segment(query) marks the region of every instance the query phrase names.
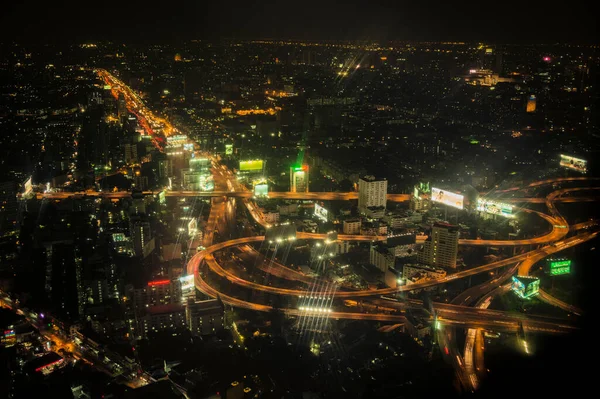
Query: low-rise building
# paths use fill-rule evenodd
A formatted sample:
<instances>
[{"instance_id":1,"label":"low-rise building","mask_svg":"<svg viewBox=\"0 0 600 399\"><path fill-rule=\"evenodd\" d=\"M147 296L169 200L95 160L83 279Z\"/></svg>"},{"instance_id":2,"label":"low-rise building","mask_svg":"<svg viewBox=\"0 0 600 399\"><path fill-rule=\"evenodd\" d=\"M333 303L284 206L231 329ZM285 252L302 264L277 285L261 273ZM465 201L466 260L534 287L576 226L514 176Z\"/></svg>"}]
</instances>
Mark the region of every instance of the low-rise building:
<instances>
[{"instance_id":1,"label":"low-rise building","mask_svg":"<svg viewBox=\"0 0 600 399\"><path fill-rule=\"evenodd\" d=\"M395 262L395 258L393 254L388 251L386 247L380 246L372 246L370 252L370 263L376 266L380 270L385 273L394 266Z\"/></svg>"},{"instance_id":2,"label":"low-rise building","mask_svg":"<svg viewBox=\"0 0 600 399\"><path fill-rule=\"evenodd\" d=\"M343 221L342 226L342 230L344 234L352 235L356 235L360 234L361 228L361 220L357 218L355 219L348 219Z\"/></svg>"},{"instance_id":3,"label":"low-rise building","mask_svg":"<svg viewBox=\"0 0 600 399\"><path fill-rule=\"evenodd\" d=\"M446 276L447 273L444 269L432 266L423 265L419 264L405 264L403 267L402 278L406 280L406 284L426 281L432 279L442 278Z\"/></svg>"}]
</instances>

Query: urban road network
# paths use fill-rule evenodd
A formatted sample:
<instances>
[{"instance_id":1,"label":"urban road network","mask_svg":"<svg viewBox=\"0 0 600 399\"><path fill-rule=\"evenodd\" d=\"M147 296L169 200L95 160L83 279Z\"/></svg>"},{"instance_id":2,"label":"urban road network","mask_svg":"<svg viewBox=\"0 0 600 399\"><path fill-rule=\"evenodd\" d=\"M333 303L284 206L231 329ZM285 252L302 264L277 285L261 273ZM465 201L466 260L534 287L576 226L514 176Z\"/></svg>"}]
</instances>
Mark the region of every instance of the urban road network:
<instances>
[{"instance_id":1,"label":"urban road network","mask_svg":"<svg viewBox=\"0 0 600 399\"><path fill-rule=\"evenodd\" d=\"M528 275L533 265L550 255L593 239L598 235L598 231L589 231L598 221L592 220L570 226L556 208L556 203L594 201L599 197L589 194L600 187L581 187L556 190L544 198L520 197L502 198L502 202L521 203L544 203L548 210L547 214L523 208L517 210L533 213L546 220L552 226L549 233L528 239L514 240L458 240L461 246L539 247L506 259L493 262L429 281L385 289L345 291L315 289L322 284L318 279L290 269L274 260L261 269L269 274L308 285L306 290L281 288L251 282L220 266L213 254L227 248L237 247L249 256L261 256L249 244L265 241L265 236L254 236L213 243L215 228L224 217L229 198L241 198L255 220L266 228L271 227L264 222L251 201L254 194L237 183L233 174L214 159L212 171L216 190L212 192L180 191L165 191L165 196L190 197L211 197L211 208L203 240L204 249L194 255L187 264L187 273L195 276L195 284L198 290L231 306L265 312L273 310L272 306L246 301L220 292L206 282L205 277L209 271L227 279L235 285L271 294L292 297L311 297L332 303L333 298L363 298L382 309L404 310L410 307L423 307L419 300L390 300L389 295L431 287L474 275L508 267L505 271L488 281L463 292L449 304L433 302L432 307L438 341L455 366L459 378L464 388L477 389L479 372L483 369L483 329L548 333L569 333L578 327L570 320L522 314L487 309L493 297L506 293L511 286L505 282L517 271L521 275ZM123 93L129 110L136 115L147 134L154 136L157 131L167 136L179 133L169 122L154 115L131 89L105 70L97 70L98 75L113 89L113 94ZM368 313L351 312L311 307L300 309L279 309L288 315L357 320L372 320L400 324L406 322L403 314L391 314L387 311ZM269 198L324 200L352 200L357 198L358 193L315 193L270 192ZM493 191L494 195L515 192L554 183L575 182L591 183L600 178L568 177L537 181L525 186ZM130 192L92 192L70 193L36 193L39 198L62 199L74 196L84 196L110 198L125 198L131 196ZM540 289L539 299L579 316L583 312L576 307L559 300ZM468 328L463 357L456 346L454 327ZM339 235L338 240L372 241L385 240L384 236ZM297 232L296 240L326 239L327 235ZM410 194L388 194L388 200L396 202L409 201ZM582 196L574 196L580 192L587 192ZM577 234L566 238L569 232ZM142 192L149 195L157 192ZM469 306L476 300L475 307Z\"/></svg>"}]
</instances>

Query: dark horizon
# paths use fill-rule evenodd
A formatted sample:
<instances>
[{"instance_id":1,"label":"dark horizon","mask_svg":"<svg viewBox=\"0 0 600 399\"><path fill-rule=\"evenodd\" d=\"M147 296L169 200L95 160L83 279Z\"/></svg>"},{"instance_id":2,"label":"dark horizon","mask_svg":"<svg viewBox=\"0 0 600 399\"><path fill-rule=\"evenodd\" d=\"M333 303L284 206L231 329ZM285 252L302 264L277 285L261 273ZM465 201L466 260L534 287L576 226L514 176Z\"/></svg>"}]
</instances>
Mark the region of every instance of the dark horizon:
<instances>
[{"instance_id":1,"label":"dark horizon","mask_svg":"<svg viewBox=\"0 0 600 399\"><path fill-rule=\"evenodd\" d=\"M157 9L150 9L144 3L136 1L108 6L91 7L72 1L53 6L40 2L7 5L0 19L0 30L5 41L49 43L67 43L93 41L107 41L133 43L169 43L193 40L211 40L225 38L236 40L261 40L259 39L313 41L451 41L508 44L546 44L563 43L586 44L597 43L596 20L589 2L577 0L566 8L536 0L525 4L514 1L484 4L473 7L458 6L436 1L418 2L399 1L389 4L382 2L333 4L327 1L307 1L298 6L266 0L259 6L235 0L224 5L214 3L206 5L183 0L175 0Z\"/></svg>"}]
</instances>

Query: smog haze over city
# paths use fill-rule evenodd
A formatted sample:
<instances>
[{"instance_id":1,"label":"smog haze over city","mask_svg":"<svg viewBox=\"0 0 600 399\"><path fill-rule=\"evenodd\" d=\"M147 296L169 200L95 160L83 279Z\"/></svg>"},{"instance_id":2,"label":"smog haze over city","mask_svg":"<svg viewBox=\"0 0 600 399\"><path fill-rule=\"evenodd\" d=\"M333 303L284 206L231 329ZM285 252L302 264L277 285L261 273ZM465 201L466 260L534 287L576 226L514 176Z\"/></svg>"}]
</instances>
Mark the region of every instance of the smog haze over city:
<instances>
[{"instance_id":1,"label":"smog haze over city","mask_svg":"<svg viewBox=\"0 0 600 399\"><path fill-rule=\"evenodd\" d=\"M4 4L0 23L0 398L51 398L335 399L578 397L595 389L597 294L600 258L600 137L598 75L600 59L596 12L591 2L578 0L563 4L539 1L480 3L425 1L208 2L179 0L157 4L139 1L95 3L68 0L57 3L30 1Z\"/></svg>"}]
</instances>

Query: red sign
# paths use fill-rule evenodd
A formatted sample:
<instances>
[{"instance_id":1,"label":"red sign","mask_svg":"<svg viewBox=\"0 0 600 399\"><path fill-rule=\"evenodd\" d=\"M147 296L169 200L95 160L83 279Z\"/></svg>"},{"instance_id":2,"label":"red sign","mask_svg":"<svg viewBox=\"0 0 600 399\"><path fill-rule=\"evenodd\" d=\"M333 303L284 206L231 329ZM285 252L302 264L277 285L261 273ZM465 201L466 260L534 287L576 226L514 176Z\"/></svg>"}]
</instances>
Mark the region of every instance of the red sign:
<instances>
[{"instance_id":1,"label":"red sign","mask_svg":"<svg viewBox=\"0 0 600 399\"><path fill-rule=\"evenodd\" d=\"M157 286L166 285L170 283L172 281L168 280L158 280L154 281L148 282L148 286L152 287Z\"/></svg>"}]
</instances>

